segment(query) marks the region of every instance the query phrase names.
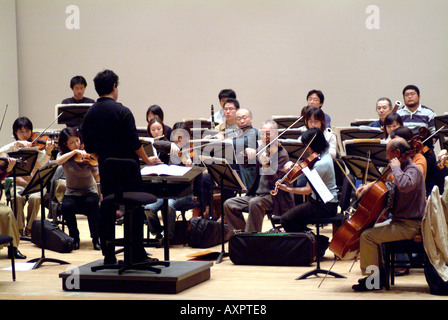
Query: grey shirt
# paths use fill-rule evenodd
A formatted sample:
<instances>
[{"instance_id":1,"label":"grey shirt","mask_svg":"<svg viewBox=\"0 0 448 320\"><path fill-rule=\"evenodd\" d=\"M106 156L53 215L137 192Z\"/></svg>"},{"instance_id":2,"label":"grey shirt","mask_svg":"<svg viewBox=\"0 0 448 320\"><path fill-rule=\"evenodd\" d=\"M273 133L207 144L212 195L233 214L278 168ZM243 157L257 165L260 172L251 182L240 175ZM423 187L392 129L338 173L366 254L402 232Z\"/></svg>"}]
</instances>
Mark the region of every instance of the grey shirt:
<instances>
[{"instance_id":1,"label":"grey shirt","mask_svg":"<svg viewBox=\"0 0 448 320\"><path fill-rule=\"evenodd\" d=\"M62 164L62 165L66 179L66 190L65 195L78 196L82 196L88 193L96 193L98 192L95 180L94 181L93 173L99 169L88 164L82 164L78 163L72 158Z\"/></svg>"}]
</instances>

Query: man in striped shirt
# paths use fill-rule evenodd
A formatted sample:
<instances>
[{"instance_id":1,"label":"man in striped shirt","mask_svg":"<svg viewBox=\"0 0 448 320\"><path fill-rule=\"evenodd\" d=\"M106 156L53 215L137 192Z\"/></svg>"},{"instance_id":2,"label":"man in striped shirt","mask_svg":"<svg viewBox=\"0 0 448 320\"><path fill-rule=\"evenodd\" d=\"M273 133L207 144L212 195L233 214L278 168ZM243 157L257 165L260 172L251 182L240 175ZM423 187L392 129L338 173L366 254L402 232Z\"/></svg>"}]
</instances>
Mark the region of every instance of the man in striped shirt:
<instances>
[{"instance_id":1,"label":"man in striped shirt","mask_svg":"<svg viewBox=\"0 0 448 320\"><path fill-rule=\"evenodd\" d=\"M431 109L425 106L420 104L420 90L414 85L407 85L403 90L404 106L396 112L402 117L404 124L412 130L414 134L418 134L418 129L421 127L426 127L428 130L430 135L435 132L435 126L434 119L436 116L435 112Z\"/></svg>"},{"instance_id":2,"label":"man in striped shirt","mask_svg":"<svg viewBox=\"0 0 448 320\"><path fill-rule=\"evenodd\" d=\"M436 116L435 112L431 109L425 106L420 103L420 89L414 85L408 85L403 90L404 106L397 111L397 112L402 118L404 126L410 128L414 134L419 134L419 128L424 127L428 129L428 136L432 135L435 131L435 124L434 119ZM434 137L428 140L425 144L429 147L428 151L424 153L427 163L426 192L428 196L435 185L439 186L439 189L443 188L443 180L438 172L437 165L437 160L434 151L434 143L438 140Z\"/></svg>"}]
</instances>

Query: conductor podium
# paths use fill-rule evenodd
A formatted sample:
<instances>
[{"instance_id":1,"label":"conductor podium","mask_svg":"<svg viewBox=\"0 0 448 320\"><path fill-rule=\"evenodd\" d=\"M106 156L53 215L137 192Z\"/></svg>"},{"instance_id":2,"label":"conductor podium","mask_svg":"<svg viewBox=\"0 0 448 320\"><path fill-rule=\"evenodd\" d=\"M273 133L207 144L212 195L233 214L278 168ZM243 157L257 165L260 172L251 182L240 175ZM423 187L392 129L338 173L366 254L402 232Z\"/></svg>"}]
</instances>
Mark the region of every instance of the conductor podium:
<instances>
[{"instance_id":1,"label":"conductor podium","mask_svg":"<svg viewBox=\"0 0 448 320\"><path fill-rule=\"evenodd\" d=\"M77 268L63 272L59 276L62 280L62 286L64 291L110 292L143 293L161 293L174 294L180 292L209 279L211 274L210 269L213 264L209 262L197 261L171 261L169 255L169 239L165 236L164 251L164 260L169 262L169 266L160 268L161 273L156 273L146 270L129 270L120 274L115 270L98 268L103 264L103 259L97 260ZM162 210L165 232L168 235L168 221L167 217L168 205L168 199L183 197L191 193L193 181L205 168L193 167L187 173L175 176L155 174L142 176L143 184L143 191L164 199L164 205ZM76 276L80 283L74 286L71 281Z\"/></svg>"}]
</instances>

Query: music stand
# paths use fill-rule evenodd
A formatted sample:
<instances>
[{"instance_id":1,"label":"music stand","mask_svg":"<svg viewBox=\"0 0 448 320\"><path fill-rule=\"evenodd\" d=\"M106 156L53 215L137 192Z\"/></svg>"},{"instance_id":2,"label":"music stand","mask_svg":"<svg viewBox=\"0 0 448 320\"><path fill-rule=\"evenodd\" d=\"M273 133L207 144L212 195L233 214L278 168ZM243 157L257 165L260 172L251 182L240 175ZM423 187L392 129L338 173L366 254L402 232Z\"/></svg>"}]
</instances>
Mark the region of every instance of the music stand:
<instances>
[{"instance_id":1,"label":"music stand","mask_svg":"<svg viewBox=\"0 0 448 320\"><path fill-rule=\"evenodd\" d=\"M13 178L13 193L14 197L13 202L14 215L17 219L17 201L16 197L17 193L16 185L16 177L30 176L33 169L37 160L38 152L38 147L32 147L30 148L23 148L18 151L13 151L7 153L9 157L21 160L21 161L16 163L10 176L14 177ZM22 240L31 240L27 238L21 237Z\"/></svg>"},{"instance_id":2,"label":"music stand","mask_svg":"<svg viewBox=\"0 0 448 320\"><path fill-rule=\"evenodd\" d=\"M306 145L296 140L288 139L281 139L277 140L279 141L281 145L288 153L289 157L291 161L296 162L302 154L304 154L302 158L306 158L309 154L308 152L303 153L305 149Z\"/></svg>"},{"instance_id":3,"label":"music stand","mask_svg":"<svg viewBox=\"0 0 448 320\"><path fill-rule=\"evenodd\" d=\"M232 190L239 192L246 192L247 190L237 173L232 168L228 162L224 159L209 157L200 157L207 168L208 172L214 181L217 183L221 190L221 195L223 195L224 189ZM228 255L225 251L224 245L225 241L225 237L224 230L225 232L224 217L224 200L225 199L221 198L221 210L222 214L221 221L221 241L222 247L221 252L218 257L216 263L220 263L222 261L223 257Z\"/></svg>"},{"instance_id":4,"label":"music stand","mask_svg":"<svg viewBox=\"0 0 448 320\"><path fill-rule=\"evenodd\" d=\"M58 119L58 124L65 124L71 127L78 127L82 124L85 114L89 108L94 104L90 103L84 103L82 104L59 104L55 106L57 115L61 114Z\"/></svg>"},{"instance_id":5,"label":"music stand","mask_svg":"<svg viewBox=\"0 0 448 320\"><path fill-rule=\"evenodd\" d=\"M357 180L363 181L364 180L366 168L367 168L367 181L375 181L379 179L382 175L371 159L366 158L357 156L343 156L342 159L345 164L349 170ZM368 168L367 166L367 162L369 162Z\"/></svg>"},{"instance_id":6,"label":"music stand","mask_svg":"<svg viewBox=\"0 0 448 320\"><path fill-rule=\"evenodd\" d=\"M436 130L438 130L444 126L445 126L444 129L440 130L438 133L440 148L442 149L446 149L446 143L448 135L448 115L444 115L442 116L437 116L434 118L435 126Z\"/></svg>"},{"instance_id":7,"label":"music stand","mask_svg":"<svg viewBox=\"0 0 448 320\"><path fill-rule=\"evenodd\" d=\"M279 129L278 131L279 137L281 134L282 139L300 139L298 138L302 136L303 130L299 128L292 128L290 129Z\"/></svg>"},{"instance_id":8,"label":"music stand","mask_svg":"<svg viewBox=\"0 0 448 320\"><path fill-rule=\"evenodd\" d=\"M41 253L42 251L41 258L32 259L28 262L36 262L32 269L36 269L41 266L45 262L53 262L61 264L68 264L70 263L61 260L49 258L45 258L45 250L46 238L44 228L45 215L44 194L43 190L50 181L54 174L58 166L55 162L54 164L50 164L38 169L26 187L21 193L22 196L28 195L40 191L41 199Z\"/></svg>"},{"instance_id":9,"label":"music stand","mask_svg":"<svg viewBox=\"0 0 448 320\"><path fill-rule=\"evenodd\" d=\"M328 222L329 221L322 221L318 213L316 218L307 221L308 223L316 225L316 246L317 250L316 263L316 268L299 276L296 280L300 280L308 278L309 276L321 274L330 275L336 278L347 278L339 274L330 270L321 269L320 264L320 234L319 230L320 226ZM312 171L306 166L303 171L313 191L322 202L326 203L332 199L332 195L315 169Z\"/></svg>"},{"instance_id":10,"label":"music stand","mask_svg":"<svg viewBox=\"0 0 448 320\"><path fill-rule=\"evenodd\" d=\"M362 157L366 157L366 156L370 150L370 157L376 167L385 167L389 164L386 158L386 143L355 142L356 143L349 143L345 144L346 151L346 155L352 155Z\"/></svg>"},{"instance_id":11,"label":"music stand","mask_svg":"<svg viewBox=\"0 0 448 320\"><path fill-rule=\"evenodd\" d=\"M379 128L360 126L362 127L339 127L335 128L335 134L337 137L339 147L339 151L341 152L345 151L343 144L343 142L347 140L360 139L380 139L384 137L384 131Z\"/></svg>"},{"instance_id":12,"label":"music stand","mask_svg":"<svg viewBox=\"0 0 448 320\"><path fill-rule=\"evenodd\" d=\"M289 128L294 122L298 120L300 116L291 115L287 115L283 116L279 115L277 116L272 116L272 120L276 122L278 127L278 129ZM304 126L304 120L303 118L295 124L292 128L299 128L303 126Z\"/></svg>"}]
</instances>

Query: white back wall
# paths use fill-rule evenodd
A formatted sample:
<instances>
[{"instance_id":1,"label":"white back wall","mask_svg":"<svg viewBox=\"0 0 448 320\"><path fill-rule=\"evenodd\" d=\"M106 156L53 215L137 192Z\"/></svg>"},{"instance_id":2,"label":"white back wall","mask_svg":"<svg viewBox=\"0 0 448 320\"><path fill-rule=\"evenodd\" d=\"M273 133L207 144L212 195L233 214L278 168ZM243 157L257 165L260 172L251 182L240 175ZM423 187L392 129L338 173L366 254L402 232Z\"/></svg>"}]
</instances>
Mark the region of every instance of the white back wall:
<instances>
[{"instance_id":1,"label":"white back wall","mask_svg":"<svg viewBox=\"0 0 448 320\"><path fill-rule=\"evenodd\" d=\"M120 77L119 100L133 111L138 126L146 126L145 113L148 106L158 103L164 110L167 124L171 125L184 118L209 117L211 103L218 109L218 92L224 88L234 88L242 106L253 110L255 126L274 115L298 114L306 102L305 97L309 89L321 89L325 95L324 111L332 117L332 126L345 126L357 118L376 118L375 103L380 96L387 96L393 101L402 99L401 91L407 84L415 84L421 89L421 102L441 114L446 111L446 91L448 87L447 30L448 1L440 0L378 0L373 2L362 0L302 0L152 0L17 0L17 24L20 115L28 116L38 128L46 127L55 117L54 106L73 94L68 85L72 75L84 75L88 82L86 97L97 98L92 81L96 73L106 68L114 70ZM65 10L73 4L79 12ZM79 22L79 29L67 28Z\"/></svg>"}]
</instances>

